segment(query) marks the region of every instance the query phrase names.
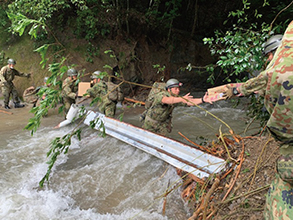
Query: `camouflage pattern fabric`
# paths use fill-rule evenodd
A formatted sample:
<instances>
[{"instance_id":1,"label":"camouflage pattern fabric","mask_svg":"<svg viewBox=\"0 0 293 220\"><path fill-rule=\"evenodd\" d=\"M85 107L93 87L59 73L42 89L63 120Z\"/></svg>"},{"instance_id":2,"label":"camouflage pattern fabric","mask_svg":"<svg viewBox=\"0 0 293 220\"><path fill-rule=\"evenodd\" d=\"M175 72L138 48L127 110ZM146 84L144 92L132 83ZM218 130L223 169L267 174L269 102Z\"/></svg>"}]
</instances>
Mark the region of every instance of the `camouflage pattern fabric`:
<instances>
[{"instance_id":1,"label":"camouflage pattern fabric","mask_svg":"<svg viewBox=\"0 0 293 220\"><path fill-rule=\"evenodd\" d=\"M151 106L147 111L145 119L142 128L162 135L166 135L172 131L172 115L173 109L177 106L185 106L185 104L179 103L174 104L170 105L162 103L161 101L163 97L171 97L171 95L168 91L164 90L166 91L162 91L155 95Z\"/></svg>"},{"instance_id":2,"label":"camouflage pattern fabric","mask_svg":"<svg viewBox=\"0 0 293 220\"><path fill-rule=\"evenodd\" d=\"M120 86L117 85L112 82L111 83L110 81L106 83L107 87L107 93L109 93L108 96L109 99L114 102L120 102L124 100L124 95L120 87Z\"/></svg>"},{"instance_id":3,"label":"camouflage pattern fabric","mask_svg":"<svg viewBox=\"0 0 293 220\"><path fill-rule=\"evenodd\" d=\"M2 91L4 98L4 104L7 105L9 104L10 95L12 94L13 102L16 103L20 103L20 100L16 89L12 81L14 80L15 76L26 77L28 77L28 74L22 73L21 73L15 69L10 69L8 65L3 67L2 68L0 71L0 80L2 87Z\"/></svg>"},{"instance_id":4,"label":"camouflage pattern fabric","mask_svg":"<svg viewBox=\"0 0 293 220\"><path fill-rule=\"evenodd\" d=\"M77 94L78 89L78 85L76 85L76 80L72 79L69 77L63 81L63 83L61 95L63 99L64 109L65 113L69 113L68 112L71 106L71 104L75 104L76 92Z\"/></svg>"},{"instance_id":5,"label":"camouflage pattern fabric","mask_svg":"<svg viewBox=\"0 0 293 220\"><path fill-rule=\"evenodd\" d=\"M20 103L20 99L19 98L18 93L13 83L8 83L10 84L3 85L2 88L2 93L4 97L4 105L8 105L9 103L10 96L12 93L12 98L14 103Z\"/></svg>"},{"instance_id":6,"label":"camouflage pattern fabric","mask_svg":"<svg viewBox=\"0 0 293 220\"><path fill-rule=\"evenodd\" d=\"M26 77L30 76L28 75L30 74L22 73L20 72L15 69L10 69L8 65L3 67L2 68L0 72L0 80L2 83L5 82L11 83L14 80L15 76Z\"/></svg>"},{"instance_id":7,"label":"camouflage pattern fabric","mask_svg":"<svg viewBox=\"0 0 293 220\"><path fill-rule=\"evenodd\" d=\"M171 117L166 120L167 121L161 122L160 122L153 120L147 116L146 115L142 128L153 132L165 136L172 131L173 125L172 127Z\"/></svg>"},{"instance_id":8,"label":"camouflage pattern fabric","mask_svg":"<svg viewBox=\"0 0 293 220\"><path fill-rule=\"evenodd\" d=\"M26 89L25 90L23 93L23 98L26 103L32 104L36 104L38 100L38 98L36 90L34 86L32 86Z\"/></svg>"},{"instance_id":9,"label":"camouflage pattern fabric","mask_svg":"<svg viewBox=\"0 0 293 220\"><path fill-rule=\"evenodd\" d=\"M154 99L155 95L161 92L166 90L165 87L166 87L166 83L155 82L153 85L151 90L145 103L145 108L148 109L150 108Z\"/></svg>"},{"instance_id":10,"label":"camouflage pattern fabric","mask_svg":"<svg viewBox=\"0 0 293 220\"><path fill-rule=\"evenodd\" d=\"M95 98L99 97L100 99L97 104L99 111L109 117L114 117L116 110L116 102L110 100L107 95L108 91L107 83L102 80L99 81L99 82L95 84L92 88L88 89L86 93L89 95L91 96L89 97Z\"/></svg>"},{"instance_id":11,"label":"camouflage pattern fabric","mask_svg":"<svg viewBox=\"0 0 293 220\"><path fill-rule=\"evenodd\" d=\"M293 21L291 21L284 34L282 41L282 43L276 51L274 56L267 68L256 77L249 80L238 88L243 95L248 95L256 91L261 91L265 90L264 99L264 103L266 108L270 114L270 117L267 123L268 128L276 140L281 142L280 150L281 156L277 162L277 171L279 172L272 183L267 196L264 215L266 219L293 219L293 188L290 184L293 180L292 172L293 144L293 76L292 72L293 68Z\"/></svg>"},{"instance_id":12,"label":"camouflage pattern fabric","mask_svg":"<svg viewBox=\"0 0 293 220\"><path fill-rule=\"evenodd\" d=\"M281 179L289 183L293 186L293 153L290 153L291 149L292 151L292 146L288 145L285 147L288 147L287 151L283 151L285 146L281 146L280 151L281 155L280 156L277 160L276 167L276 169Z\"/></svg>"},{"instance_id":13,"label":"camouflage pattern fabric","mask_svg":"<svg viewBox=\"0 0 293 220\"><path fill-rule=\"evenodd\" d=\"M155 82L152 87L151 91L149 93L146 101L145 102L145 111L140 115L139 120L140 122L144 122L145 118L149 108L150 108L153 102L155 95L162 91L163 91L167 90L165 89L166 83Z\"/></svg>"},{"instance_id":14,"label":"camouflage pattern fabric","mask_svg":"<svg viewBox=\"0 0 293 220\"><path fill-rule=\"evenodd\" d=\"M282 180L277 174L270 186L269 190L267 194L266 203L264 212L264 216L265 220L292 220L293 216L293 190L292 185Z\"/></svg>"},{"instance_id":15,"label":"camouflage pattern fabric","mask_svg":"<svg viewBox=\"0 0 293 220\"><path fill-rule=\"evenodd\" d=\"M288 27L283 37L282 44L277 50L272 60L266 70L262 72L255 78L249 80L240 86L240 92L244 95L248 95L254 92L265 88L264 103L267 110L271 115L267 123L267 126L276 139L285 142L293 142L293 98L292 100L293 92L293 77L292 73L293 67L293 22L291 22Z\"/></svg>"}]
</instances>

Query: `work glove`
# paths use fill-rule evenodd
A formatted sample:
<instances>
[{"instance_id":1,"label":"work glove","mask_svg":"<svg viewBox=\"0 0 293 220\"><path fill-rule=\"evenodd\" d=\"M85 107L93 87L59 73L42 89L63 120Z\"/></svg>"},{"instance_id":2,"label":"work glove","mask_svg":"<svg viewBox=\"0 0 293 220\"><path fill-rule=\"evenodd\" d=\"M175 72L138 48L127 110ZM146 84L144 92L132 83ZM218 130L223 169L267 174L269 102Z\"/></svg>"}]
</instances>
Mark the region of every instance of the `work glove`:
<instances>
[{"instance_id":1,"label":"work glove","mask_svg":"<svg viewBox=\"0 0 293 220\"><path fill-rule=\"evenodd\" d=\"M31 76L31 73L29 73L25 76L28 78L32 77Z\"/></svg>"},{"instance_id":2,"label":"work glove","mask_svg":"<svg viewBox=\"0 0 293 220\"><path fill-rule=\"evenodd\" d=\"M227 99L229 99L238 95L239 93L237 89L237 87L232 87L228 85L227 88L228 89L224 92L223 93L223 97Z\"/></svg>"}]
</instances>

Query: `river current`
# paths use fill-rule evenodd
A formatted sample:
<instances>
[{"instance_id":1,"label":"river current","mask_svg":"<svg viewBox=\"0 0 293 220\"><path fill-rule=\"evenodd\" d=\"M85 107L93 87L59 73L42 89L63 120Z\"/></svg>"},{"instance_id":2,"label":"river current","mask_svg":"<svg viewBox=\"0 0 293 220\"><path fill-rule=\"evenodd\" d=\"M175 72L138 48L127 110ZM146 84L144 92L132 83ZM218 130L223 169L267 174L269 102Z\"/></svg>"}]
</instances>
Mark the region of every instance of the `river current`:
<instances>
[{"instance_id":1,"label":"river current","mask_svg":"<svg viewBox=\"0 0 293 220\"><path fill-rule=\"evenodd\" d=\"M116 220L135 219L158 220L173 219L180 220L187 219L193 214L190 208L180 197L181 189L176 187L181 181L174 168L159 159L109 136L103 138L94 130L84 126L81 142L74 137L68 154L61 154L50 175L49 184L45 183L44 188L39 188L38 183L46 173L48 167L46 154L48 151L50 142L56 137L61 137L71 131L76 126L74 124L58 129L52 128L63 120L62 116L53 113L44 118L40 128L31 136L30 132L23 129L28 120L32 115L28 114L29 106L22 109L12 109L13 115L0 113L1 124L0 129L0 169L1 173L0 182L0 219L15 220L43 220L52 219L85 220ZM178 133L179 131L191 140L198 142L203 137L207 139L215 139L220 128L227 130L224 125L201 109L194 107L189 108L179 107L174 110L173 118L174 128L171 136L175 139L186 142ZM245 129L246 123L245 111L240 107L234 109L228 102L219 102L213 105L205 104L201 106L229 124L236 133L240 133ZM139 126L138 115L142 112L142 108L137 107L126 113L123 120ZM162 214L164 199L162 196L167 189L175 189L167 196L166 213Z\"/></svg>"}]
</instances>

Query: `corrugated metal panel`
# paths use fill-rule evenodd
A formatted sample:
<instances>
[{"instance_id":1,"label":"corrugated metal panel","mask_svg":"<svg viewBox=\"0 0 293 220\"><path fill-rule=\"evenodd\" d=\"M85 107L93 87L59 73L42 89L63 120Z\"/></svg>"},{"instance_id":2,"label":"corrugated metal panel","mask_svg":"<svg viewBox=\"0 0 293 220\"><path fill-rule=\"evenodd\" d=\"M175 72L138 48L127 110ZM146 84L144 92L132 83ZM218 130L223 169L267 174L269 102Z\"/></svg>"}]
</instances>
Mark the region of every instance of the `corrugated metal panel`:
<instances>
[{"instance_id":1,"label":"corrugated metal panel","mask_svg":"<svg viewBox=\"0 0 293 220\"><path fill-rule=\"evenodd\" d=\"M91 111L89 111L84 123L90 126L90 121L97 119L99 120L94 129L101 130L100 126L102 122L105 127L105 133L124 142L140 149L156 157L165 161L173 166L195 175L201 178L207 177L211 174L221 172L225 167L226 163L223 159L203 152L191 146L166 137L154 133L121 121L107 117L103 114Z\"/></svg>"}]
</instances>

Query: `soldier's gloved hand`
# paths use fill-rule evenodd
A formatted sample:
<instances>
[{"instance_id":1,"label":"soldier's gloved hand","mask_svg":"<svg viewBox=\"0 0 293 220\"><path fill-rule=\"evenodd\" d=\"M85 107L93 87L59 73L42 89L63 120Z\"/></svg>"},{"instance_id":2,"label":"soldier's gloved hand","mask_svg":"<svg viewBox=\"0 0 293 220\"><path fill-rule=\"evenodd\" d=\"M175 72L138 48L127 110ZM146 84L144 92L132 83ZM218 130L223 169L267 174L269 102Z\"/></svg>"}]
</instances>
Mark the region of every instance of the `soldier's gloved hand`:
<instances>
[{"instance_id":1,"label":"soldier's gloved hand","mask_svg":"<svg viewBox=\"0 0 293 220\"><path fill-rule=\"evenodd\" d=\"M232 87L228 85L227 87L227 91L223 92L223 97L227 99L229 99L238 95L239 94L239 90L238 92L237 87Z\"/></svg>"},{"instance_id":2,"label":"soldier's gloved hand","mask_svg":"<svg viewBox=\"0 0 293 220\"><path fill-rule=\"evenodd\" d=\"M85 94L84 92L83 97L88 98L90 97L90 94L86 93Z\"/></svg>"},{"instance_id":3,"label":"soldier's gloved hand","mask_svg":"<svg viewBox=\"0 0 293 220\"><path fill-rule=\"evenodd\" d=\"M27 76L27 78L30 78L31 77L31 73L28 73Z\"/></svg>"}]
</instances>

